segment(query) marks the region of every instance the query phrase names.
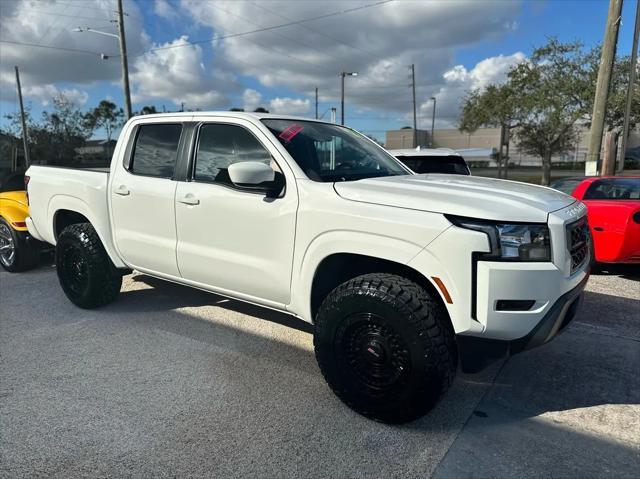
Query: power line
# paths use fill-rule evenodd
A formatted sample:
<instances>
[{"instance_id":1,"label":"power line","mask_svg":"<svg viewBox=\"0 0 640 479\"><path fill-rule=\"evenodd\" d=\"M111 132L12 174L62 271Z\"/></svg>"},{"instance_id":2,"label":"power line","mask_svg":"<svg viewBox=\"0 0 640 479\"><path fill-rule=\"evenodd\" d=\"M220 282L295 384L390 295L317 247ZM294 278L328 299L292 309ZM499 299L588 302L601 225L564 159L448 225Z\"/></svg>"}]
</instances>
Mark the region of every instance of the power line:
<instances>
[{"instance_id":1,"label":"power line","mask_svg":"<svg viewBox=\"0 0 640 479\"><path fill-rule=\"evenodd\" d=\"M294 25L298 25L310 22L354 12L387 4L395 0L382 0L375 3L364 5L317 16L276 25L243 32L217 36L204 40L199 40L187 42L177 45L169 45L162 47L152 48L131 56L139 56L151 52L201 44L210 43L221 40L231 38L240 37L256 33L274 30Z\"/></svg>"},{"instance_id":2,"label":"power line","mask_svg":"<svg viewBox=\"0 0 640 479\"><path fill-rule=\"evenodd\" d=\"M339 58L338 58L324 50L300 41L298 38L294 38L277 32L271 32L284 39L306 47L307 48L314 50L334 61L339 61ZM310 65L320 71L326 71L314 63L283 52L273 47L254 42L263 48L268 48L275 51L279 54ZM258 27L263 28L264 26L236 13L232 12L212 3L210 6L227 14L242 20L247 23ZM276 13L253 2L248 2L253 5L268 12L290 21L295 21L290 18ZM377 56L371 53L345 43L339 42L373 56ZM333 38L320 32L317 32L333 40ZM307 26L305 28L313 31L317 31ZM226 30L221 28L224 32Z\"/></svg>"},{"instance_id":3,"label":"power line","mask_svg":"<svg viewBox=\"0 0 640 479\"><path fill-rule=\"evenodd\" d=\"M97 56L101 56L101 53L86 50L70 48L60 47L55 47L51 46L32 43L11 41L12 40L0 40L0 43L4 43L22 46L34 47L48 49L64 51L89 54Z\"/></svg>"},{"instance_id":4,"label":"power line","mask_svg":"<svg viewBox=\"0 0 640 479\"><path fill-rule=\"evenodd\" d=\"M110 21L110 17L97 17L78 15L64 14L66 13L51 12L35 9L29 9L29 12L34 12L41 13L46 15L62 17L68 17L70 18L99 21Z\"/></svg>"},{"instance_id":5,"label":"power line","mask_svg":"<svg viewBox=\"0 0 640 479\"><path fill-rule=\"evenodd\" d=\"M312 27L306 26L305 28L312 31L333 41L364 53L373 57L378 57L378 55L340 40ZM257 3L252 1L251 4L257 7L274 15L284 19L288 21L293 21L293 19L265 7Z\"/></svg>"},{"instance_id":6,"label":"power line","mask_svg":"<svg viewBox=\"0 0 640 479\"><path fill-rule=\"evenodd\" d=\"M247 38L244 40L248 40L262 48L267 48L273 50L279 55L283 55L296 61L304 63L319 71L325 72L325 70L321 67L313 63L285 52L280 49L262 44L256 41ZM262 28L262 26L242 16L229 11L212 4L210 6L235 17L239 18L245 22ZM277 32L272 32L275 34L291 42L295 42L298 40L288 37ZM328 56L333 59L333 57L325 52L315 49L318 51ZM300 43L308 48L315 48L301 42ZM229 32L229 29L218 28L224 32Z\"/></svg>"}]
</instances>

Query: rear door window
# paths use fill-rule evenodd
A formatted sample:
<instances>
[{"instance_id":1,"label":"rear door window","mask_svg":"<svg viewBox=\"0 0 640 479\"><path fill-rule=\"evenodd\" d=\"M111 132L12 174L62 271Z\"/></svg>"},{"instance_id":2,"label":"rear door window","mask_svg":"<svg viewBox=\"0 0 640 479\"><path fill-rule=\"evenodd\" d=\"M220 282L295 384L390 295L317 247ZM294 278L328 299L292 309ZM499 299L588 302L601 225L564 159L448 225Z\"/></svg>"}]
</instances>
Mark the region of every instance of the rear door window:
<instances>
[{"instance_id":1,"label":"rear door window","mask_svg":"<svg viewBox=\"0 0 640 479\"><path fill-rule=\"evenodd\" d=\"M174 173L177 157L178 147L182 130L182 125L178 124L146 124L139 127L129 169L131 173L139 175L163 178L171 178Z\"/></svg>"}]
</instances>

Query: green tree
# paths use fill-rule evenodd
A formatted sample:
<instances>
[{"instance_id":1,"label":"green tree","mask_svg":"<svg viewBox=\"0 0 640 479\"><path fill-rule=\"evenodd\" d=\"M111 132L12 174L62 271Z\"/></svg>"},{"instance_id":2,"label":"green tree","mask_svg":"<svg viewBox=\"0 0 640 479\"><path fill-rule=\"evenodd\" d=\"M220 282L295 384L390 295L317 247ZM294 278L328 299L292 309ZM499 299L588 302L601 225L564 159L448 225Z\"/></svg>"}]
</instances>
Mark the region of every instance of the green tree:
<instances>
[{"instance_id":1,"label":"green tree","mask_svg":"<svg viewBox=\"0 0 640 479\"><path fill-rule=\"evenodd\" d=\"M152 106L143 106L139 113L135 114L138 115L143 115L154 114L158 113L156 107L151 105Z\"/></svg>"},{"instance_id":2,"label":"green tree","mask_svg":"<svg viewBox=\"0 0 640 479\"><path fill-rule=\"evenodd\" d=\"M519 126L523 113L518 103L517 96L509 84L489 85L484 91L474 90L467 93L463 103L459 127L461 131L472 133L482 126L489 127L498 127L501 131L501 144L496 160L498 164L498 177L502 177L503 167L505 172L505 178L508 165L508 148L506 154L502 155L502 145L505 141L504 135L511 136L511 131Z\"/></svg>"},{"instance_id":3,"label":"green tree","mask_svg":"<svg viewBox=\"0 0 640 479\"><path fill-rule=\"evenodd\" d=\"M610 87L605 115L605 125L607 129L618 132L622 130L623 125L627 91L630 77L631 67L631 60L629 55L616 59L613 67ZM589 84L589 89L584 93L588 101L588 108L592 111L595 95L595 91L601 51L600 47L596 47L587 54L591 78ZM633 130L640 122L640 75L636 74L633 89L630 119L630 130Z\"/></svg>"},{"instance_id":4,"label":"green tree","mask_svg":"<svg viewBox=\"0 0 640 479\"><path fill-rule=\"evenodd\" d=\"M61 92L53 99L53 112L43 111L42 116L42 123L36 126L33 131L34 145L37 150L42 151L43 156L47 156L46 149L49 148L48 163L59 165L77 164L77 156L76 149L82 146L87 139L92 135L96 125L87 120L86 114L82 113L72 101Z\"/></svg>"},{"instance_id":5,"label":"green tree","mask_svg":"<svg viewBox=\"0 0 640 479\"><path fill-rule=\"evenodd\" d=\"M53 112L44 111L39 122L35 120L27 108L25 117L28 129L28 139L31 161L36 164L47 164L68 166L77 164L78 160L76 149L81 146L93 134L93 127L86 120L85 115L63 94L58 94L53 100ZM20 114L10 114L5 116L9 121L8 130L17 137L21 137Z\"/></svg>"},{"instance_id":6,"label":"green tree","mask_svg":"<svg viewBox=\"0 0 640 479\"><path fill-rule=\"evenodd\" d=\"M124 113L122 108L118 108L114 103L107 100L102 100L97 107L92 110L85 115L85 120L93 129L102 128L106 131L108 142L112 139L113 132L123 126L124 122Z\"/></svg>"},{"instance_id":7,"label":"green tree","mask_svg":"<svg viewBox=\"0 0 640 479\"><path fill-rule=\"evenodd\" d=\"M460 121L461 128L471 131L474 127L495 125L503 115L511 118L517 144L525 152L540 157L542 161L542 185L548 185L550 180L552 156L568 151L576 140L575 124L581 121L585 121L590 113L590 91L593 82L591 53L585 54L580 43L562 43L552 37L545 45L535 49L530 58L511 68L503 86L492 85L483 91L470 93L463 104ZM489 109L486 113L482 113L483 108Z\"/></svg>"}]
</instances>

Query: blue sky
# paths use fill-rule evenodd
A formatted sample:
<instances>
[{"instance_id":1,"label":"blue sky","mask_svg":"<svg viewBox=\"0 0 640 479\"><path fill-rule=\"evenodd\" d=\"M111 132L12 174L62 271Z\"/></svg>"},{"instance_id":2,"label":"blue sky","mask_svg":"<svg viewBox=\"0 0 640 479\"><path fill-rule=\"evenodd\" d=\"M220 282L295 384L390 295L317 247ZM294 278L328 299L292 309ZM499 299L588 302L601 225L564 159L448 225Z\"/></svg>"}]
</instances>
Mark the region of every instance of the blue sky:
<instances>
[{"instance_id":1,"label":"blue sky","mask_svg":"<svg viewBox=\"0 0 640 479\"><path fill-rule=\"evenodd\" d=\"M460 99L466 90L502 80L509 67L521 60L551 35L565 41L578 40L591 47L601 41L609 2L600 0L476 1L471 0L429 1L397 0L371 7L377 0L321 1L264 0L208 1L190 0L125 0L126 23L135 111L145 104L176 111L184 101L186 109L220 109L263 106L274 112L314 116L314 87L320 88L320 114L339 104L339 71L359 71L358 78L346 78L347 124L383 139L384 130L411 124L411 101L407 65L415 63L420 127L429 128L433 95L438 99L437 127L454 126ZM2 0L0 40L39 45L50 48L0 43L0 106L3 116L16 110L13 64L21 67L25 99L36 118L43 109L51 109L51 98L61 90L84 110L94 106L105 97L122 106L119 58L100 59L96 53L117 54L117 39L102 35L72 32L75 27L88 26L115 33L112 21L116 0ZM625 1L618 54L630 54L635 2ZM336 15L274 30L189 46L189 42L253 30L332 13ZM65 51L65 47L88 52Z\"/></svg>"}]
</instances>

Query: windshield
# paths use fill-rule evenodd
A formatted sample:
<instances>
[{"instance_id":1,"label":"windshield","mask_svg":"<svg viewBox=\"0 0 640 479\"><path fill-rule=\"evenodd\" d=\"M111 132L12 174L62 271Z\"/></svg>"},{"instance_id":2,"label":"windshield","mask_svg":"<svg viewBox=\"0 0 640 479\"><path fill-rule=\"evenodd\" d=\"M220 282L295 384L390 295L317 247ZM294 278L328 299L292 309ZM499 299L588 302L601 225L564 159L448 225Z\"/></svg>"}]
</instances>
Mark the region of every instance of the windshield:
<instances>
[{"instance_id":1,"label":"windshield","mask_svg":"<svg viewBox=\"0 0 640 479\"><path fill-rule=\"evenodd\" d=\"M319 122L277 119L264 119L263 122L286 149L300 167L311 180L321 182L349 181L367 178L409 174L394 158L360 135L344 127Z\"/></svg>"},{"instance_id":2,"label":"windshield","mask_svg":"<svg viewBox=\"0 0 640 479\"><path fill-rule=\"evenodd\" d=\"M460 156L451 155L441 156L426 155L424 156L410 156L396 156L401 161L413 171L420 174L430 173L456 174L461 175L470 175L469 169L464 159Z\"/></svg>"},{"instance_id":3,"label":"windshield","mask_svg":"<svg viewBox=\"0 0 640 479\"><path fill-rule=\"evenodd\" d=\"M552 183L551 183L550 187L560 191L566 194L571 195L576 188L585 178L572 178L566 179L558 180Z\"/></svg>"}]
</instances>

